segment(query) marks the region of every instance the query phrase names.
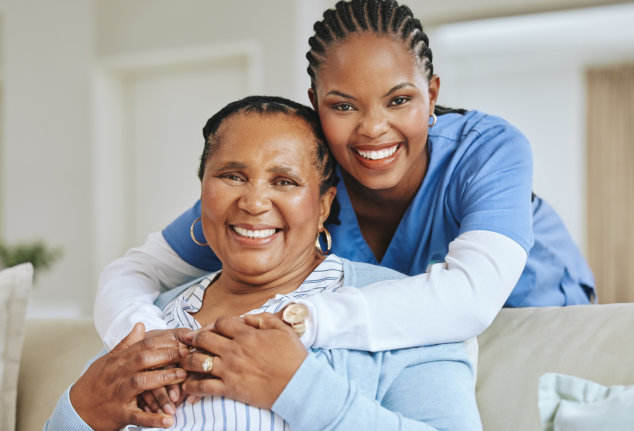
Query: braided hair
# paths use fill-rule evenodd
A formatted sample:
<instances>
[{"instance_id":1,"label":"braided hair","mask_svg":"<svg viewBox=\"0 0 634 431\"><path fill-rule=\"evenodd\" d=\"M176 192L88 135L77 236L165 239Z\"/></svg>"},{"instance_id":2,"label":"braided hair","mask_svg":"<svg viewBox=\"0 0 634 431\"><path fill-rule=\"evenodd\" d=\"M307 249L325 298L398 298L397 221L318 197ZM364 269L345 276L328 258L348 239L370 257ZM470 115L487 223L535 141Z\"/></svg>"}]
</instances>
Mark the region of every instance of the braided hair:
<instances>
[{"instance_id":1,"label":"braided hair","mask_svg":"<svg viewBox=\"0 0 634 431\"><path fill-rule=\"evenodd\" d=\"M322 21L317 21L314 25L315 34L309 38L310 50L305 54L309 64L307 70L311 80L311 88L316 89L317 71L326 58L328 47L335 43L341 42L351 35L366 32L379 34L401 41L420 63L424 70L428 81L433 76L433 56L429 44L429 39L420 22L413 14L410 8L405 5L399 5L395 0L356 0L346 1L342 0L337 3L333 9L325 10ZM453 109L437 106L434 112L438 115L450 112L465 113L465 109Z\"/></svg>"},{"instance_id":2,"label":"braided hair","mask_svg":"<svg viewBox=\"0 0 634 431\"><path fill-rule=\"evenodd\" d=\"M309 127L314 137L315 148L312 152L314 163L320 174L321 179L320 188L320 194L324 194L330 187L336 186L338 179L335 168L335 161L326 143L317 113L309 107L282 97L270 96L249 96L242 99L229 103L210 118L203 127L204 147L197 176L202 181L207 160L211 157L220 144L221 138L217 133L223 121L231 116L242 113L255 113L263 116L284 115L300 119ZM338 218L339 206L336 196L331 206L330 214L324 224L340 224Z\"/></svg>"}]
</instances>

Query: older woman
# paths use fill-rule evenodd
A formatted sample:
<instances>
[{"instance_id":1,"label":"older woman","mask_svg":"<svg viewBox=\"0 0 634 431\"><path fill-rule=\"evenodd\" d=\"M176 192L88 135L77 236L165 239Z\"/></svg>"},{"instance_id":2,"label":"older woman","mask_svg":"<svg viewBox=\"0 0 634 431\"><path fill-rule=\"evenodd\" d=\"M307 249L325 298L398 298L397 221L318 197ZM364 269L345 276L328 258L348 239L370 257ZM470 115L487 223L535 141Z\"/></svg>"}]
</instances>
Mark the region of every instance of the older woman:
<instances>
[{"instance_id":1,"label":"older woman","mask_svg":"<svg viewBox=\"0 0 634 431\"><path fill-rule=\"evenodd\" d=\"M95 362L61 400L45 429L116 429L127 424L184 429L339 429L480 429L470 365L462 343L372 353L342 349L306 351L291 328L268 314L239 318L225 317L275 311L298 298L335 291L343 285L360 286L372 281L403 277L394 271L365 264L356 264L323 251L319 233L329 236L323 226L328 218L337 216L330 211L336 193L334 163L321 134L317 115L309 108L281 98L250 97L228 105L210 119L204 129L205 145L199 172L202 186L200 222L208 245L192 233L192 240L202 246L210 246L223 267L193 283L166 293L157 300L170 331L160 336L133 344L143 336L138 328L117 348ZM233 393L231 397L205 396L199 404L181 403L173 416L142 411L133 400L145 390L160 386L156 373L166 373L164 385L184 380L182 367L148 370L179 361L186 370L195 371L183 387L199 389L201 385L221 385L234 376L232 369L241 367L227 360L233 348L229 335L240 338L247 354L257 358L258 351L248 351L249 339L271 336L270 350L282 343L293 352L284 356L285 366L271 368L259 378L250 377L253 385L266 386L267 379L289 382L257 391L271 394L251 406L242 402L249 394ZM213 346L214 357L198 350L184 356L181 340L198 347ZM203 330L186 336L178 328L198 329L213 322L215 332ZM162 358L153 358L145 347L155 344L163 350ZM301 411L292 407L296 398L304 400ZM109 376L108 393L103 395L104 376Z\"/></svg>"}]
</instances>

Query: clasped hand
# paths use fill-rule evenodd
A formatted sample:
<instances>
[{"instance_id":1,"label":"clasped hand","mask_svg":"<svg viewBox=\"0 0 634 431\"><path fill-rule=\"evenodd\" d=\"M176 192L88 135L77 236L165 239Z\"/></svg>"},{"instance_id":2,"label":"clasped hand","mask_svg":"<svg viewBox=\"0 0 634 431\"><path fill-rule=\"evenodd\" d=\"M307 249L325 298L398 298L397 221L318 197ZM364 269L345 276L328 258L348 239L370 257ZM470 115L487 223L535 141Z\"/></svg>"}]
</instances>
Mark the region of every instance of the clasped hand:
<instances>
[{"instance_id":1,"label":"clasped hand","mask_svg":"<svg viewBox=\"0 0 634 431\"><path fill-rule=\"evenodd\" d=\"M188 396L191 403L206 395L223 396L255 406L270 409L305 358L307 353L294 331L273 314L265 313L240 317L221 317L213 324L196 331L184 329L145 332L142 324L138 323L126 338L109 353L97 359L71 388L70 395L72 405L83 420L95 430L117 430L129 424L147 427L168 427L172 425L176 406Z\"/></svg>"}]
</instances>

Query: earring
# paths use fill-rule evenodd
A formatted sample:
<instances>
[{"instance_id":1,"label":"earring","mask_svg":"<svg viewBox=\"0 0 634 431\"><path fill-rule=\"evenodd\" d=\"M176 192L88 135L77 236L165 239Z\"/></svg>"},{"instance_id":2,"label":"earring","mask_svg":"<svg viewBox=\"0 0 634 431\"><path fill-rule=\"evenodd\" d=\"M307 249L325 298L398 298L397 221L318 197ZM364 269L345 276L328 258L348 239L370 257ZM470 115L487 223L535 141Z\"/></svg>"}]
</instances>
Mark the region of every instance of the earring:
<instances>
[{"instance_id":1,"label":"earring","mask_svg":"<svg viewBox=\"0 0 634 431\"><path fill-rule=\"evenodd\" d=\"M435 113L432 113L430 117L431 118L433 119L432 123L428 125L430 126L428 127L433 127L436 123L437 121L437 117Z\"/></svg>"},{"instance_id":2,"label":"earring","mask_svg":"<svg viewBox=\"0 0 634 431\"><path fill-rule=\"evenodd\" d=\"M321 229L323 230L322 231L318 231L318 233L317 237L315 241L315 245L318 252L320 254L323 256L327 255L330 251L332 244L332 239L330 234L326 228L325 227ZM320 240L320 233L322 232L325 234L327 246L327 249L324 253L321 247Z\"/></svg>"},{"instance_id":3,"label":"earring","mask_svg":"<svg viewBox=\"0 0 634 431\"><path fill-rule=\"evenodd\" d=\"M198 217L192 224L190 228L190 234L191 238L197 245L202 246L208 246L208 243L202 243L197 240L194 233L194 228L195 224L199 221L201 221L201 217Z\"/></svg>"}]
</instances>

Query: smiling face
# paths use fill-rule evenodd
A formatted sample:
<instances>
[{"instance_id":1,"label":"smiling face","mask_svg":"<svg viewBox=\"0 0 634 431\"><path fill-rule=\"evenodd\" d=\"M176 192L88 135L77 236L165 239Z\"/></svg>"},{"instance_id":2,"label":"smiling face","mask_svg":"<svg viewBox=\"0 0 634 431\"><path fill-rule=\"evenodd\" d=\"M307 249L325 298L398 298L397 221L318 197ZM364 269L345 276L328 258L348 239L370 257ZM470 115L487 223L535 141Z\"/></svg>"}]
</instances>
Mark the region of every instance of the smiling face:
<instances>
[{"instance_id":1,"label":"smiling face","mask_svg":"<svg viewBox=\"0 0 634 431\"><path fill-rule=\"evenodd\" d=\"M320 116L323 130L334 156L345 172L360 185L369 189L411 194L418 188L426 172L427 164L426 148L429 119L434 107L438 93L439 81L435 74L428 82L425 69L401 41L389 37L368 32L362 32L349 36L341 42L330 46L325 53L325 59L316 72L316 88L309 90L309 95Z\"/></svg>"},{"instance_id":2,"label":"smiling face","mask_svg":"<svg viewBox=\"0 0 634 431\"><path fill-rule=\"evenodd\" d=\"M314 161L315 135L305 121L288 114L236 113L223 120L214 138L218 143L206 162L202 182L202 223L205 237L223 265L223 273L252 284L258 284L285 279L312 269L320 259L314 244L318 229L323 226L336 191L333 187L320 195L321 175Z\"/></svg>"}]
</instances>

